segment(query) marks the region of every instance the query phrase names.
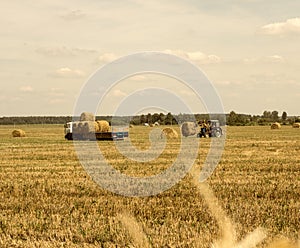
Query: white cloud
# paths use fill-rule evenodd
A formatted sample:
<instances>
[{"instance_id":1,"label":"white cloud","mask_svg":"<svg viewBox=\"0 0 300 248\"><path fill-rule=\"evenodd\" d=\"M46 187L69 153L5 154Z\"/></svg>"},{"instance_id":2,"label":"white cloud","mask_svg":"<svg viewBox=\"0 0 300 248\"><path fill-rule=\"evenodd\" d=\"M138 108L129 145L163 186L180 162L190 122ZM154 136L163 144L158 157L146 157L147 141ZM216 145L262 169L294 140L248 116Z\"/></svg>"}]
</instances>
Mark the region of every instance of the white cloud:
<instances>
[{"instance_id":1,"label":"white cloud","mask_svg":"<svg viewBox=\"0 0 300 248\"><path fill-rule=\"evenodd\" d=\"M228 86L235 84L234 83L230 81L226 80L222 81L217 81L215 82L217 85Z\"/></svg>"},{"instance_id":2,"label":"white cloud","mask_svg":"<svg viewBox=\"0 0 300 248\"><path fill-rule=\"evenodd\" d=\"M267 56L256 58L247 58L243 59L243 61L245 64L249 64L264 63L285 63L286 61L283 56L277 55L270 55L272 56Z\"/></svg>"},{"instance_id":3,"label":"white cloud","mask_svg":"<svg viewBox=\"0 0 300 248\"><path fill-rule=\"evenodd\" d=\"M83 71L75 69L71 69L67 67L62 67L64 68L60 68L55 71L55 76L64 77L81 77L85 75L85 73Z\"/></svg>"},{"instance_id":4,"label":"white cloud","mask_svg":"<svg viewBox=\"0 0 300 248\"><path fill-rule=\"evenodd\" d=\"M31 86L27 85L25 86L23 86L18 89L22 92L33 92L34 90Z\"/></svg>"},{"instance_id":5,"label":"white cloud","mask_svg":"<svg viewBox=\"0 0 300 248\"><path fill-rule=\"evenodd\" d=\"M294 33L299 33L300 35L300 18L291 18L293 19L289 19L284 22L280 22L268 24L261 27L261 31L263 34L272 35L280 35Z\"/></svg>"},{"instance_id":6,"label":"white cloud","mask_svg":"<svg viewBox=\"0 0 300 248\"><path fill-rule=\"evenodd\" d=\"M96 53L96 51L94 50L85 49L77 48L71 48L64 46L45 46L43 47L38 47L35 51L39 54L46 56L55 57L67 56L67 57L71 56L86 55Z\"/></svg>"},{"instance_id":7,"label":"white cloud","mask_svg":"<svg viewBox=\"0 0 300 248\"><path fill-rule=\"evenodd\" d=\"M105 53L103 54L98 57L98 61L103 63L107 63L112 61L118 58L118 56L116 54L112 53Z\"/></svg>"},{"instance_id":8,"label":"white cloud","mask_svg":"<svg viewBox=\"0 0 300 248\"><path fill-rule=\"evenodd\" d=\"M112 93L113 96L118 97L122 97L128 95L126 93L118 89L115 89Z\"/></svg>"},{"instance_id":9,"label":"white cloud","mask_svg":"<svg viewBox=\"0 0 300 248\"><path fill-rule=\"evenodd\" d=\"M194 91L190 90L182 90L178 92L182 95L189 96L196 96L196 93Z\"/></svg>"},{"instance_id":10,"label":"white cloud","mask_svg":"<svg viewBox=\"0 0 300 248\"><path fill-rule=\"evenodd\" d=\"M130 80L137 81L143 81L147 78L145 76L141 75L137 75L130 77Z\"/></svg>"},{"instance_id":11,"label":"white cloud","mask_svg":"<svg viewBox=\"0 0 300 248\"><path fill-rule=\"evenodd\" d=\"M22 98L18 97L11 97L10 100L12 102L18 102L22 101Z\"/></svg>"},{"instance_id":12,"label":"white cloud","mask_svg":"<svg viewBox=\"0 0 300 248\"><path fill-rule=\"evenodd\" d=\"M208 55L198 51L194 52L187 52L180 50L164 50L163 52L181 57L195 62L201 64L212 64L219 63L221 62L221 58L215 55Z\"/></svg>"},{"instance_id":13,"label":"white cloud","mask_svg":"<svg viewBox=\"0 0 300 248\"><path fill-rule=\"evenodd\" d=\"M271 55L273 56L268 56L266 59L271 62L280 63L284 63L285 61L285 60L282 56L278 55Z\"/></svg>"},{"instance_id":14,"label":"white cloud","mask_svg":"<svg viewBox=\"0 0 300 248\"><path fill-rule=\"evenodd\" d=\"M204 64L219 63L221 62L221 58L215 55L207 55L203 53L199 52L195 52L191 53L187 53L189 59L191 59L193 61L199 62Z\"/></svg>"},{"instance_id":15,"label":"white cloud","mask_svg":"<svg viewBox=\"0 0 300 248\"><path fill-rule=\"evenodd\" d=\"M55 99L51 99L47 102L50 104L58 104L66 102L65 101L65 99L59 98L53 98Z\"/></svg>"},{"instance_id":16,"label":"white cloud","mask_svg":"<svg viewBox=\"0 0 300 248\"><path fill-rule=\"evenodd\" d=\"M73 10L69 12L62 15L61 14L61 18L64 18L62 19L70 21L77 20L84 18L86 15L86 14L82 12L83 11L76 9L78 10Z\"/></svg>"}]
</instances>

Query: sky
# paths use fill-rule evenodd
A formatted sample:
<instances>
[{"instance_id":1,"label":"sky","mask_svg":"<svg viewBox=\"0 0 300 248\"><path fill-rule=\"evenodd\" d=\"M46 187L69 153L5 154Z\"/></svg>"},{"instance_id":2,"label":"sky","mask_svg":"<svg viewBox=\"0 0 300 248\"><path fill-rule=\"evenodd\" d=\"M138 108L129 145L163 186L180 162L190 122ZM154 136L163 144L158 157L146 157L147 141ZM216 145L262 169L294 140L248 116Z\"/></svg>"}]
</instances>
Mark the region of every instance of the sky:
<instances>
[{"instance_id":1,"label":"sky","mask_svg":"<svg viewBox=\"0 0 300 248\"><path fill-rule=\"evenodd\" d=\"M76 0L72 1L60 0L29 0L23 1L12 0L0 2L0 116L57 115L72 115L78 98L83 87L95 72L104 65L121 57L144 51L156 51L175 55L189 61L203 72L215 88L223 104L225 113L232 111L239 113L262 114L264 110L276 110L281 114L284 110L290 115L300 115L299 103L300 93L300 1L290 0L169 0L162 1L122 0ZM199 100L190 89L175 79L162 75L153 75L145 73L124 80L110 89L99 108L99 115L112 115L121 102L142 87L141 92L148 87L158 87L172 92L184 100L193 113L203 112L204 103ZM160 108L155 105L155 97L162 97L154 94L153 105L139 112L145 112Z\"/></svg>"}]
</instances>

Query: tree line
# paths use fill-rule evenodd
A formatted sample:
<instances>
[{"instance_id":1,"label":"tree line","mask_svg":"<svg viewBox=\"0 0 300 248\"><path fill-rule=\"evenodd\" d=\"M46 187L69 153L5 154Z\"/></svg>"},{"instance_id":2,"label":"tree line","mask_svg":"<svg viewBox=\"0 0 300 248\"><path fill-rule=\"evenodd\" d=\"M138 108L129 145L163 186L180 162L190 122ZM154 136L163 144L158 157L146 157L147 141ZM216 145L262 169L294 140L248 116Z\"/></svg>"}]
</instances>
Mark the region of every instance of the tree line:
<instances>
[{"instance_id":1,"label":"tree line","mask_svg":"<svg viewBox=\"0 0 300 248\"><path fill-rule=\"evenodd\" d=\"M282 124L283 125L291 125L296 122L300 122L300 117L294 116L288 116L287 112L285 111L284 110L280 116L277 110L271 111L266 110L261 114L263 115L255 115L239 114L232 111L228 114L226 119L227 125L241 126L260 125L270 125L271 123L278 122Z\"/></svg>"},{"instance_id":2,"label":"tree line","mask_svg":"<svg viewBox=\"0 0 300 248\"><path fill-rule=\"evenodd\" d=\"M96 120L106 120L115 125L126 125L129 123L135 125L145 125L145 123L152 124L157 123L161 125L175 125L180 124L185 121L202 121L211 119L215 119L219 120L221 125L241 126L258 125L269 125L274 122L279 122L284 125L290 125L296 122L300 122L300 117L290 116L284 111L280 116L278 111L270 111L266 110L260 115L256 115L242 114L232 111L226 115L226 121L223 114L181 114L175 115L170 112L166 114L162 113L151 113L134 116L96 116ZM73 120L74 119L78 121L79 117L65 116L27 116L25 117L0 117L0 125L9 125L32 124L64 124Z\"/></svg>"}]
</instances>

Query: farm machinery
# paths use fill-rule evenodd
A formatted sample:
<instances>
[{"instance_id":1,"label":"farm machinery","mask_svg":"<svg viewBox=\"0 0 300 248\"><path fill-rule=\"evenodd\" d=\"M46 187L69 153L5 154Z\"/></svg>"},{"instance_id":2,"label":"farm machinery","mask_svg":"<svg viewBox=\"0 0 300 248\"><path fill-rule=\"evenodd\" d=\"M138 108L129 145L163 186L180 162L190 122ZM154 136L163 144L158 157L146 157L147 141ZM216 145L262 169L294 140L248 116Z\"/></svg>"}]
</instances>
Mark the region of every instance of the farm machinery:
<instances>
[{"instance_id":1,"label":"farm machinery","mask_svg":"<svg viewBox=\"0 0 300 248\"><path fill-rule=\"evenodd\" d=\"M205 122L207 121L201 122L201 121L198 123L200 127L200 131L197 135L197 137L201 138L202 137L215 137L220 138L222 135L223 134L222 129L220 126L220 124L219 120L208 120L210 121Z\"/></svg>"},{"instance_id":2,"label":"farm machinery","mask_svg":"<svg viewBox=\"0 0 300 248\"><path fill-rule=\"evenodd\" d=\"M104 121L102 121L102 123L98 121L79 121L77 122L69 122L64 125L64 127L65 139L70 140L124 140L124 138L128 137L128 127L110 127L108 123L109 122ZM105 125L103 125L103 122L104 122ZM107 123L106 125L105 122Z\"/></svg>"}]
</instances>

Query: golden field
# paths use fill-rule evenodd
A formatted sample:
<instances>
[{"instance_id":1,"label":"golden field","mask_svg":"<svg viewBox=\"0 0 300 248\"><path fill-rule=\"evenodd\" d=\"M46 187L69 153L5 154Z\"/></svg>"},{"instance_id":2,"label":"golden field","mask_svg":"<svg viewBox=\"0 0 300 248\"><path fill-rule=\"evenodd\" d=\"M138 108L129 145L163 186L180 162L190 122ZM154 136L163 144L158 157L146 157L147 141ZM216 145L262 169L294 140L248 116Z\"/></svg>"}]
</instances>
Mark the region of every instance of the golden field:
<instances>
[{"instance_id":1,"label":"golden field","mask_svg":"<svg viewBox=\"0 0 300 248\"><path fill-rule=\"evenodd\" d=\"M227 136L225 148L221 161L211 177L207 181L208 185L195 184L190 173L172 188L156 196L144 197L124 197L107 191L98 186L83 169L77 158L72 142L64 140L63 125L26 125L15 127L25 130L27 137L21 138L12 138L13 126L0 126L0 247L170 247L211 247L216 241L236 232L235 241L241 241L259 227L263 228L266 237L256 247L268 247L274 240L284 238L293 242L297 241L300 229L300 130L285 126L278 130L272 130L268 127L227 127ZM113 141L100 141L99 146L106 158L115 168L128 175L141 176L154 175L167 168L176 158L179 147L180 139L172 139L167 142L164 152L155 161L145 164L132 161L119 154ZM148 132L151 128L141 126L129 129L133 145L142 150L149 148ZM199 153L195 162L195 168L203 163L210 145L210 139L201 139Z\"/></svg>"}]
</instances>

